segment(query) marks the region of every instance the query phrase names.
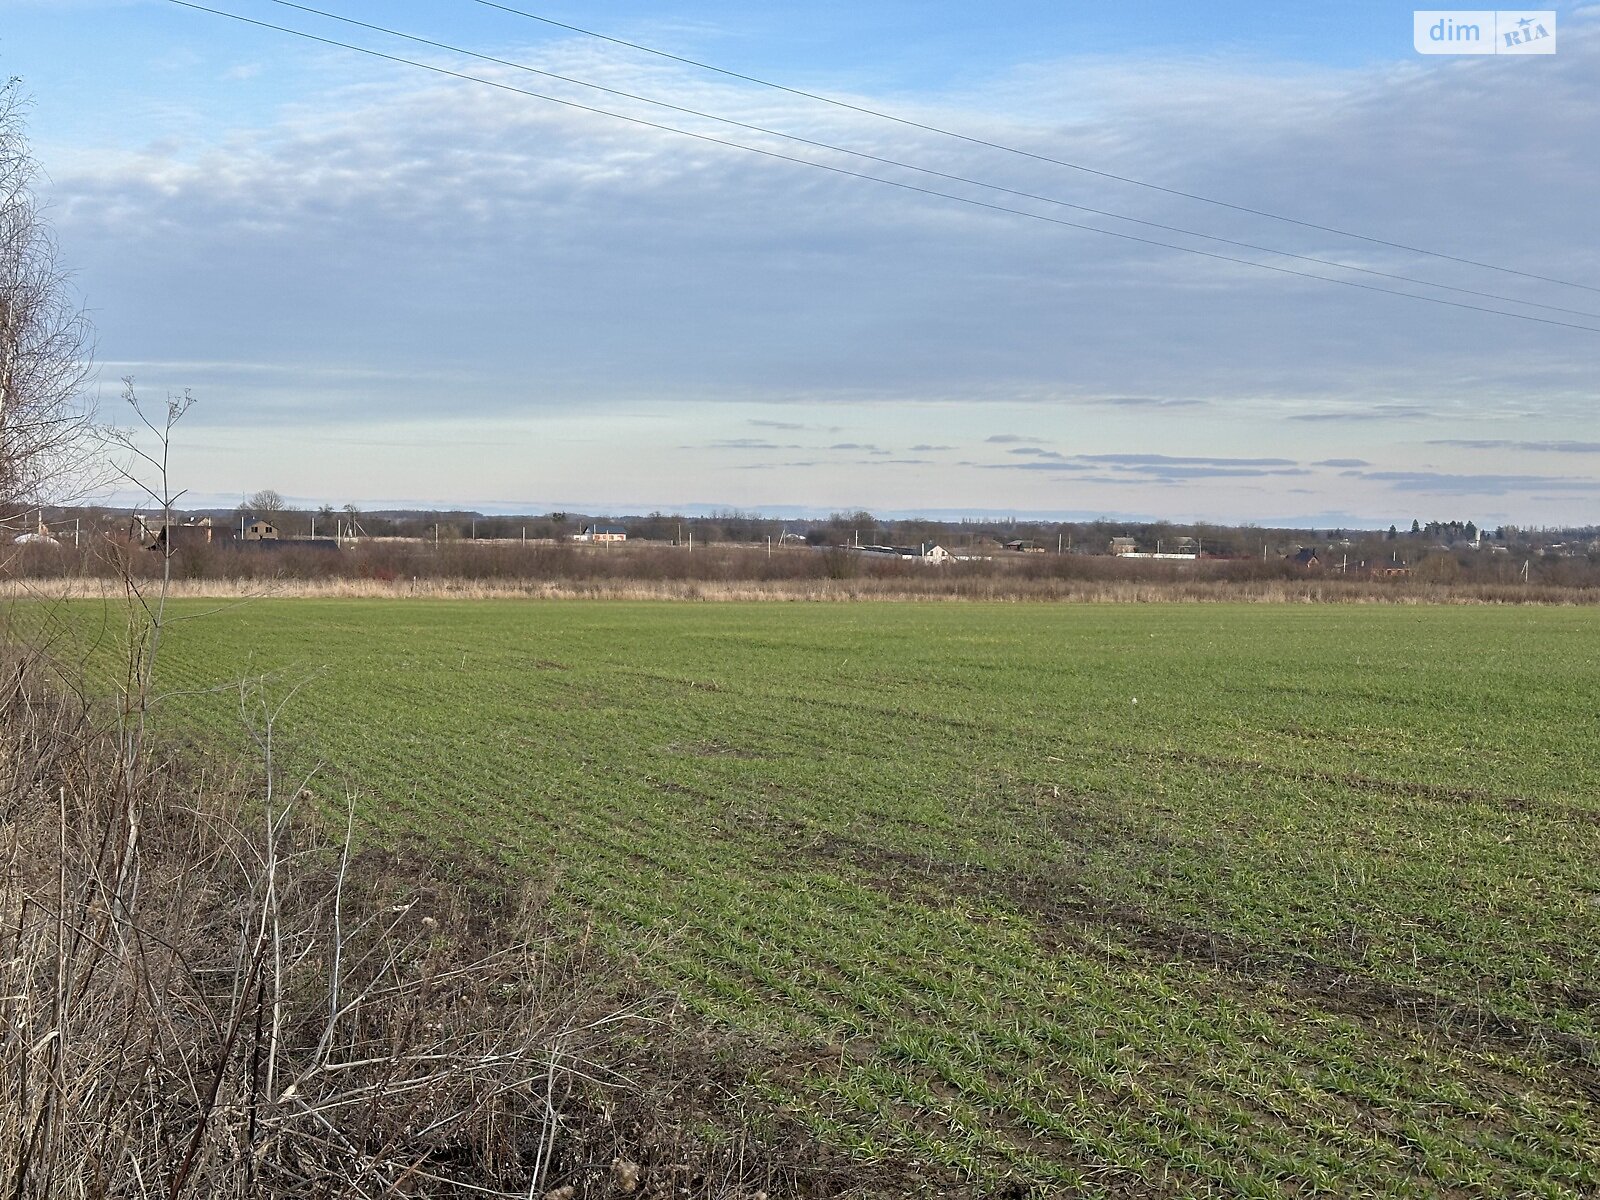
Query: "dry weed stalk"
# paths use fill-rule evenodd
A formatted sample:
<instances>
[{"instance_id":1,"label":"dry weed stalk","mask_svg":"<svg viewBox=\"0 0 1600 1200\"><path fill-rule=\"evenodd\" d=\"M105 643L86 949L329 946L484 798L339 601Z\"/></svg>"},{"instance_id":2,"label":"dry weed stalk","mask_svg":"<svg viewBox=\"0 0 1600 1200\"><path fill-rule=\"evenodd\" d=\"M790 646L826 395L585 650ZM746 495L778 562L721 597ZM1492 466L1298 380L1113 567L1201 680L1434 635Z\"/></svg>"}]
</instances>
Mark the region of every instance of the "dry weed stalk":
<instances>
[{"instance_id":1,"label":"dry weed stalk","mask_svg":"<svg viewBox=\"0 0 1600 1200\"><path fill-rule=\"evenodd\" d=\"M558 1134L561 1101L576 1080L607 1089L625 1081L599 1066L608 1038L639 1014L609 1010L576 985L582 964L555 952L549 939L528 937L485 957L474 948L470 894L437 886L419 892L416 873L374 871L375 859L316 842L288 805L267 805L238 778L185 787L168 772L154 773L143 798L138 885L119 897L124 832L116 743L62 702L43 703L18 679L7 697L0 799L0 1079L0 1190L7 1197L541 1194Z\"/></svg>"},{"instance_id":2,"label":"dry weed stalk","mask_svg":"<svg viewBox=\"0 0 1600 1200\"><path fill-rule=\"evenodd\" d=\"M506 599L734 602L898 602L1139 603L1349 604L1358 605L1600 605L1600 588L1509 584L1435 584L1415 581L1398 584L1335 580L1169 581L1084 580L932 576L925 578L715 581L606 578L587 580L491 580L439 577L390 581L335 577L316 579L173 579L167 587L169 597L247 601L270 598L472 600ZM0 598L115 599L124 594L121 582L82 577L55 580L17 578L0 580Z\"/></svg>"},{"instance_id":3,"label":"dry weed stalk","mask_svg":"<svg viewBox=\"0 0 1600 1200\"><path fill-rule=\"evenodd\" d=\"M484 954L464 898L367 865L352 874L353 806L342 847L329 847L296 812L306 780L283 792L272 736L286 697L268 705L257 687L240 685L240 716L260 755L251 769L193 782L150 746L156 657L169 619L170 555L153 584L123 574L127 657L115 712L102 724L85 688L39 688L42 660L16 662L0 704L0 1080L0 1195L16 1200L75 1196L538 1195L546 1180L560 1120L556 1103L577 1079L602 1088L623 1082L591 1063L612 1031L638 1014L595 1009L571 973L553 969L549 946L527 936ZM173 428L192 401L171 396L163 419L148 420L129 384L126 397L156 449L122 443L155 480L145 489L166 517L173 511L166 464Z\"/></svg>"}]
</instances>

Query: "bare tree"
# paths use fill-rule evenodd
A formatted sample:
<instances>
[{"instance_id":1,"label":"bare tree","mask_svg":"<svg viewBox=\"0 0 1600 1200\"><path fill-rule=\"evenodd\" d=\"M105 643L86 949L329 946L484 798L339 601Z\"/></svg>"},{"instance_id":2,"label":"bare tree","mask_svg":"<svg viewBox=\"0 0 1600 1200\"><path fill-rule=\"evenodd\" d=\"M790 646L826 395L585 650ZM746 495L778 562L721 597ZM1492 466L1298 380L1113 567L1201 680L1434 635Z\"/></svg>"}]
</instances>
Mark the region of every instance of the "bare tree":
<instances>
[{"instance_id":1,"label":"bare tree","mask_svg":"<svg viewBox=\"0 0 1600 1200\"><path fill-rule=\"evenodd\" d=\"M275 525L280 524L283 516L288 509L287 501L278 491L269 488L260 490L250 495L247 501L247 507L251 515L268 520Z\"/></svg>"},{"instance_id":2,"label":"bare tree","mask_svg":"<svg viewBox=\"0 0 1600 1200\"><path fill-rule=\"evenodd\" d=\"M33 188L40 171L24 133L26 102L15 77L0 87L0 508L8 509L44 494L57 495L65 485L83 482L81 454L88 450L89 413L83 403L83 391L91 370L91 330L85 314L75 301L52 232Z\"/></svg>"}]
</instances>

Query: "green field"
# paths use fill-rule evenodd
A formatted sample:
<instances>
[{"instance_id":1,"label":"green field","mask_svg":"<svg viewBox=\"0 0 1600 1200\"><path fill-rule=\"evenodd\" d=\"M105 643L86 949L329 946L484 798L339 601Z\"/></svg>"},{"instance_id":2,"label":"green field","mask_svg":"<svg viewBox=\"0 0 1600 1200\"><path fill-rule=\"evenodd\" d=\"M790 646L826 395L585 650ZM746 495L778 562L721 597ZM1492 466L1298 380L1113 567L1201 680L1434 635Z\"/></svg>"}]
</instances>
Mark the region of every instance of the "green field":
<instances>
[{"instance_id":1,"label":"green field","mask_svg":"<svg viewBox=\"0 0 1600 1200\"><path fill-rule=\"evenodd\" d=\"M670 989L710 1021L772 1048L750 1080L750 1101L799 1114L819 1135L860 1155L968 1172L975 1193L1017 1179L1039 1194L1582 1196L1600 1191L1600 611L1581 608L674 604L275 600L234 608L173 625L160 665L165 686L196 689L267 671L278 694L299 683L275 736L334 811L352 787L369 836L488 859L554 881L558 903L643 960L644 987ZM163 718L218 748L243 747L235 695L175 699Z\"/></svg>"}]
</instances>

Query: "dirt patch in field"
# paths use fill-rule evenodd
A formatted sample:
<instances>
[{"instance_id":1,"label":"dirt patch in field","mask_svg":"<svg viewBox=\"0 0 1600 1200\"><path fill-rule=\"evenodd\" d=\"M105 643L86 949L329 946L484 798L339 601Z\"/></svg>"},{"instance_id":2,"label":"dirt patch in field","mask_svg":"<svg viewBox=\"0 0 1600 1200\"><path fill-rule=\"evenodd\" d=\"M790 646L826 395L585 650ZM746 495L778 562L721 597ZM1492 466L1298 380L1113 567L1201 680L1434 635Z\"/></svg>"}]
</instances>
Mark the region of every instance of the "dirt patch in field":
<instances>
[{"instance_id":1,"label":"dirt patch in field","mask_svg":"<svg viewBox=\"0 0 1600 1200\"><path fill-rule=\"evenodd\" d=\"M1289 767L1262 762L1181 750L1167 749L1147 752L1145 757L1155 760L1188 764L1230 773L1264 776L1296 783L1320 784L1402 798L1423 799L1442 804L1474 804L1487 808L1518 812L1544 812L1587 824L1600 824L1600 810L1543 801L1471 788L1450 788L1418 781L1383 778L1355 772L1331 772Z\"/></svg>"},{"instance_id":2,"label":"dirt patch in field","mask_svg":"<svg viewBox=\"0 0 1600 1200\"><path fill-rule=\"evenodd\" d=\"M1475 1047L1494 1044L1545 1059L1584 1094L1600 1100L1600 1048L1593 1041L1539 1022L1503 1014L1490 1007L1381 980L1310 955L1265 947L1218 931L1167 920L1137 906L1096 896L1082 885L1021 873L998 872L981 866L940 861L831 836L813 843L809 853L832 861L847 862L883 890L901 896L909 893L938 906L955 897L1007 905L1032 917L1043 944L1078 951L1104 945L1106 932L1150 961L1200 966L1252 986L1270 983L1324 1010L1385 1027L1426 1028L1448 1043Z\"/></svg>"},{"instance_id":3,"label":"dirt patch in field","mask_svg":"<svg viewBox=\"0 0 1600 1200\"><path fill-rule=\"evenodd\" d=\"M709 793L675 781L665 780L647 779L648 784L656 790L667 794L684 796L706 804L715 804L719 798Z\"/></svg>"},{"instance_id":4,"label":"dirt patch in field","mask_svg":"<svg viewBox=\"0 0 1600 1200\"><path fill-rule=\"evenodd\" d=\"M884 1110L899 1124L934 1142L950 1139L955 1123L941 1105L971 1102L974 1098L927 1067L886 1056L882 1048L859 1037L840 1044L825 1044L782 1055L763 1064L763 1077L802 1092L816 1077L842 1077L856 1066L890 1063L895 1071L924 1086L935 1103L929 1107L902 1099L887 1102ZM1152 1199L1168 1196L1193 1195L1203 1182L1172 1163L1142 1172L1086 1156L1080 1146L1030 1128L992 1104L981 1109L985 1132L999 1144L1009 1145L1018 1157L1031 1156L1076 1169L1096 1182L1098 1196ZM993 1200L1022 1200L1026 1197L1067 1195L1071 1192L1040 1192L1037 1187L1014 1175L997 1174L985 1180L961 1177L958 1173L931 1171L919 1162L898 1170L905 1188L882 1192L885 1197L987 1197ZM866 1114L844 1101L827 1112L828 1119L843 1125L860 1124ZM995 1083L1009 1082L999 1070L984 1072Z\"/></svg>"},{"instance_id":5,"label":"dirt patch in field","mask_svg":"<svg viewBox=\"0 0 1600 1200\"><path fill-rule=\"evenodd\" d=\"M747 1082L756 1075L779 1080L809 1056L803 1048L773 1046L697 1025L680 1012L672 1018L677 1028L654 1038L626 1068L632 1087L609 1093L598 1091L568 1097L564 1109L569 1132L549 1178L558 1187L572 1186L572 1198L632 1196L652 1200L715 1196L733 1200L781 1197L814 1200L900 1196L944 1200L994 1194L952 1171L891 1157L869 1162L820 1141L798 1118L751 1099Z\"/></svg>"},{"instance_id":6,"label":"dirt patch in field","mask_svg":"<svg viewBox=\"0 0 1600 1200\"><path fill-rule=\"evenodd\" d=\"M552 917L540 950L547 971L582 1002L571 1020L623 1021L633 1034L606 1042L607 1054L582 1071L565 1074L549 1102L561 1118L539 1194L579 1200L629 1196L641 1200L717 1197L721 1200L867 1200L878 1197L922 1197L931 1200L1026 1194L979 1186L962 1174L900 1156L866 1161L820 1139L795 1112L779 1108L751 1092L751 1080L796 1081L807 1071L839 1070L843 1063L815 1046L750 1036L710 1024L670 997L640 988L640 962L603 949L587 927L582 910ZM387 891L351 897L381 904L400 899L487 950L499 944L529 908L550 910L524 885L481 857L461 853L444 859L411 851L368 850L352 859L351 877L381 879ZM577 1062L588 1058L580 1030L567 1049Z\"/></svg>"},{"instance_id":7,"label":"dirt patch in field","mask_svg":"<svg viewBox=\"0 0 1600 1200\"><path fill-rule=\"evenodd\" d=\"M688 743L675 743L667 745L666 750L670 753L707 758L730 758L744 760L765 760L775 757L766 753L732 745L712 739Z\"/></svg>"}]
</instances>

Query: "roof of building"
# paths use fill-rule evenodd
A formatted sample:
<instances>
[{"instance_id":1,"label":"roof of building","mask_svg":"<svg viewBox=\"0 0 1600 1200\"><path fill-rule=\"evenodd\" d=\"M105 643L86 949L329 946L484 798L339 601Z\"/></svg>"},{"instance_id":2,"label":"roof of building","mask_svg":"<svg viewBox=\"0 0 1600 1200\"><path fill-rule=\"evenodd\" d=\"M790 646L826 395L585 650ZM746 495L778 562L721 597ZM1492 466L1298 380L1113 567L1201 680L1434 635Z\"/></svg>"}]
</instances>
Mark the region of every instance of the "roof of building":
<instances>
[{"instance_id":1,"label":"roof of building","mask_svg":"<svg viewBox=\"0 0 1600 1200\"><path fill-rule=\"evenodd\" d=\"M934 543L923 543L917 546L865 545L854 548L862 553L884 555L893 555L905 558L917 558L933 556L937 553L944 552L942 547Z\"/></svg>"}]
</instances>

